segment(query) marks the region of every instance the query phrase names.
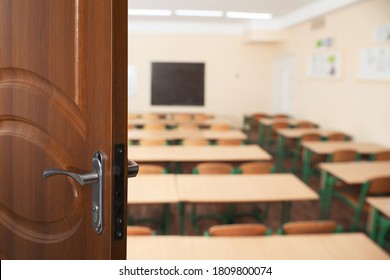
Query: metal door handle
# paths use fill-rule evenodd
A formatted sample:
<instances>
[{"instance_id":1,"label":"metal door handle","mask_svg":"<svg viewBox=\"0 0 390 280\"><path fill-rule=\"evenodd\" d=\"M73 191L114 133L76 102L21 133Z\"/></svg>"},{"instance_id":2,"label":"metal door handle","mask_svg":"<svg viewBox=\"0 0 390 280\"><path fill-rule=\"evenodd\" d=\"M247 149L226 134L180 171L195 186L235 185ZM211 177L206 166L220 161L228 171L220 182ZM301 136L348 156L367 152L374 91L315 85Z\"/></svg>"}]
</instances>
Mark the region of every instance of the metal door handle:
<instances>
[{"instance_id":1,"label":"metal door handle","mask_svg":"<svg viewBox=\"0 0 390 280\"><path fill-rule=\"evenodd\" d=\"M60 175L61 174L69 176L75 180L81 185L92 184L98 183L99 181L99 176L97 172L96 171L92 171L88 173L82 174L73 173L66 170L51 168L53 169L46 169L43 173L43 177L45 178L56 175Z\"/></svg>"},{"instance_id":2,"label":"metal door handle","mask_svg":"<svg viewBox=\"0 0 390 280\"><path fill-rule=\"evenodd\" d=\"M92 225L96 233L99 234L101 233L103 228L102 224L103 218L102 219L103 207L102 203L103 191L103 154L99 151L94 153L92 161L92 171L84 174L80 174L60 169L50 168L43 171L43 177L45 178L56 175L64 175L69 176L75 180L81 185L92 184Z\"/></svg>"},{"instance_id":3,"label":"metal door handle","mask_svg":"<svg viewBox=\"0 0 390 280\"><path fill-rule=\"evenodd\" d=\"M137 176L139 170L139 166L135 161L129 160L128 160L128 178L135 177Z\"/></svg>"}]
</instances>

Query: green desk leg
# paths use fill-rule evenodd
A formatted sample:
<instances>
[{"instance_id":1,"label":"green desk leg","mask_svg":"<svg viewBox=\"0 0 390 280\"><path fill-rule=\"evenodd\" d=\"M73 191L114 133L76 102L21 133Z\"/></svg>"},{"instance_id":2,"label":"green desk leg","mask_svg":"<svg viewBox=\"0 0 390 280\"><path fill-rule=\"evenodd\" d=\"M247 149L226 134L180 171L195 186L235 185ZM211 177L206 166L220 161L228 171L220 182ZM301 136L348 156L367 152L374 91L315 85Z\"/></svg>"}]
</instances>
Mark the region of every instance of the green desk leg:
<instances>
[{"instance_id":1,"label":"green desk leg","mask_svg":"<svg viewBox=\"0 0 390 280\"><path fill-rule=\"evenodd\" d=\"M324 176L323 181L324 186L321 190L321 198L320 202L321 204L320 217L323 221L330 218L331 207L333 192L334 185L336 181L336 178L335 178L328 173L326 172Z\"/></svg>"},{"instance_id":2,"label":"green desk leg","mask_svg":"<svg viewBox=\"0 0 390 280\"><path fill-rule=\"evenodd\" d=\"M379 246L384 247L385 243L386 236L387 232L390 230L390 220L384 216L382 216L378 219L380 219L379 224L380 229L378 233L378 238L377 242Z\"/></svg>"},{"instance_id":3,"label":"green desk leg","mask_svg":"<svg viewBox=\"0 0 390 280\"><path fill-rule=\"evenodd\" d=\"M278 135L277 144L277 154L276 169L277 171L281 171L283 170L284 154L285 137L282 135Z\"/></svg>"},{"instance_id":4,"label":"green desk leg","mask_svg":"<svg viewBox=\"0 0 390 280\"><path fill-rule=\"evenodd\" d=\"M280 227L282 227L285 223L290 221L291 219L291 213L292 203L289 201L284 201L286 202L282 202L281 219L280 223Z\"/></svg>"},{"instance_id":5,"label":"green desk leg","mask_svg":"<svg viewBox=\"0 0 390 280\"><path fill-rule=\"evenodd\" d=\"M320 198L320 219L322 220L326 219L326 213L328 212L327 207L328 207L327 202L327 198L328 184L330 175L328 172L324 171L322 171L321 181Z\"/></svg>"},{"instance_id":6,"label":"green desk leg","mask_svg":"<svg viewBox=\"0 0 390 280\"><path fill-rule=\"evenodd\" d=\"M370 215L371 215L370 218L371 218L368 224L367 225L367 231L369 234L370 238L374 241L376 240L377 236L377 230L379 225L380 219L380 213L376 208L372 207Z\"/></svg>"},{"instance_id":7,"label":"green desk leg","mask_svg":"<svg viewBox=\"0 0 390 280\"><path fill-rule=\"evenodd\" d=\"M264 125L260 122L259 123L259 137L258 142L259 146L263 147L265 143L265 129Z\"/></svg>"},{"instance_id":8,"label":"green desk leg","mask_svg":"<svg viewBox=\"0 0 390 280\"><path fill-rule=\"evenodd\" d=\"M302 176L303 180L306 184L308 182L309 176L311 170L310 169L310 165L312 152L306 148L303 148L303 159Z\"/></svg>"},{"instance_id":9,"label":"green desk leg","mask_svg":"<svg viewBox=\"0 0 390 280\"><path fill-rule=\"evenodd\" d=\"M168 204L164 204L163 206L163 210L162 221L163 229L164 230L160 231L167 235L170 234L170 205Z\"/></svg>"},{"instance_id":10,"label":"green desk leg","mask_svg":"<svg viewBox=\"0 0 390 280\"><path fill-rule=\"evenodd\" d=\"M177 203L177 204L179 215L180 231L180 235L185 235L185 204L184 202L181 202Z\"/></svg>"}]
</instances>

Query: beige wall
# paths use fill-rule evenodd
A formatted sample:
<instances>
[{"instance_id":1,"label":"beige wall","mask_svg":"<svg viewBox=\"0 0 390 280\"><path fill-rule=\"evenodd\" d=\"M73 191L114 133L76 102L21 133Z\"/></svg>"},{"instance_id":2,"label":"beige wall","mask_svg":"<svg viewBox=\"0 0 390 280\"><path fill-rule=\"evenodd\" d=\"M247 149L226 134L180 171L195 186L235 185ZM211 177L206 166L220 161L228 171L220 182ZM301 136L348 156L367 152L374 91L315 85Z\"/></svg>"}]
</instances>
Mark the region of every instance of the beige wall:
<instances>
[{"instance_id":1,"label":"beige wall","mask_svg":"<svg viewBox=\"0 0 390 280\"><path fill-rule=\"evenodd\" d=\"M378 82L358 79L358 64L359 50L363 48L386 45L390 44L377 42L373 38L374 29L379 25L390 23L390 0L373 0L359 3L325 16L325 28L312 31L310 23L306 23L289 29L289 41L281 47L279 54L295 54L296 71L294 77L294 115L318 122L322 127L344 131L350 133L356 140L365 141L373 141L390 147L390 82ZM342 56L342 77L338 80L312 79L307 77L307 72L309 56L316 51L314 44L316 40L325 37L333 37L335 46L330 49L340 51Z\"/></svg>"},{"instance_id":2,"label":"beige wall","mask_svg":"<svg viewBox=\"0 0 390 280\"><path fill-rule=\"evenodd\" d=\"M137 69L137 95L129 98L129 112L158 111L178 111L205 112L228 118L237 126L241 125L243 114L248 112L263 111L269 111L271 99L272 60L275 48L270 44L262 45L245 43L243 36L230 34L226 35L172 34L149 34L129 33L129 64L134 64ZM150 90L151 80L151 65L153 61L158 62L204 62L206 66L205 73L205 107L169 106L150 106L151 95Z\"/></svg>"}]
</instances>

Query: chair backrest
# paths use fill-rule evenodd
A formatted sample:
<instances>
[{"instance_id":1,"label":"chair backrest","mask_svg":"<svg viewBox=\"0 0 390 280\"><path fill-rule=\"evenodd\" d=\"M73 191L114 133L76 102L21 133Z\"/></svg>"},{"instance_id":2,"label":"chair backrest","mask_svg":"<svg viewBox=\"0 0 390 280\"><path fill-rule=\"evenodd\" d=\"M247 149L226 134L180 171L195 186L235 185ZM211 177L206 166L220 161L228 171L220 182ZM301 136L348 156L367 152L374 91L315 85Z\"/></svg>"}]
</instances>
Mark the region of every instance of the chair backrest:
<instances>
[{"instance_id":1,"label":"chair backrest","mask_svg":"<svg viewBox=\"0 0 390 280\"><path fill-rule=\"evenodd\" d=\"M209 141L207 139L199 138L201 139L196 139L188 138L183 140L182 143L185 146L207 146L209 145Z\"/></svg>"},{"instance_id":2,"label":"chair backrest","mask_svg":"<svg viewBox=\"0 0 390 280\"><path fill-rule=\"evenodd\" d=\"M233 165L226 163L215 163L211 162L209 163L200 163L195 166L197 167L195 167L199 175L200 174L229 174L231 173L233 169Z\"/></svg>"},{"instance_id":3,"label":"chair backrest","mask_svg":"<svg viewBox=\"0 0 390 280\"><path fill-rule=\"evenodd\" d=\"M273 115L273 118L276 119L285 119L289 118L289 116L285 114L277 114Z\"/></svg>"},{"instance_id":4,"label":"chair backrest","mask_svg":"<svg viewBox=\"0 0 390 280\"><path fill-rule=\"evenodd\" d=\"M231 224L229 225L218 225L210 227L208 231L210 236L214 236L219 237L227 236L231 237L238 236L262 236L267 234L268 229L265 225L259 224Z\"/></svg>"},{"instance_id":5,"label":"chair backrest","mask_svg":"<svg viewBox=\"0 0 390 280\"><path fill-rule=\"evenodd\" d=\"M346 137L348 136L342 133L332 133L328 135L327 138L328 141L346 141L348 137Z\"/></svg>"},{"instance_id":6,"label":"chair backrest","mask_svg":"<svg viewBox=\"0 0 390 280\"><path fill-rule=\"evenodd\" d=\"M157 165L149 164L140 164L139 170L138 174L140 175L147 174L164 174L165 172L165 168L161 166Z\"/></svg>"},{"instance_id":7,"label":"chair backrest","mask_svg":"<svg viewBox=\"0 0 390 280\"><path fill-rule=\"evenodd\" d=\"M230 125L229 124L219 123L214 123L216 124L212 124L210 127L211 130L220 131L227 131L231 129Z\"/></svg>"},{"instance_id":8,"label":"chair backrest","mask_svg":"<svg viewBox=\"0 0 390 280\"><path fill-rule=\"evenodd\" d=\"M135 114L128 114L128 120L132 120L140 118L139 117L139 115Z\"/></svg>"},{"instance_id":9,"label":"chair backrest","mask_svg":"<svg viewBox=\"0 0 390 280\"><path fill-rule=\"evenodd\" d=\"M173 114L172 116L173 120L178 121L189 121L193 118L192 117L190 114L186 114L182 113L184 114Z\"/></svg>"},{"instance_id":10,"label":"chair backrest","mask_svg":"<svg viewBox=\"0 0 390 280\"><path fill-rule=\"evenodd\" d=\"M332 233L336 232L337 226L336 222L331 220L327 220L325 221L308 221L290 222L283 225L282 229L284 234L313 234L328 233Z\"/></svg>"},{"instance_id":11,"label":"chair backrest","mask_svg":"<svg viewBox=\"0 0 390 280\"><path fill-rule=\"evenodd\" d=\"M288 122L282 121L276 121L278 122L274 122L273 125L273 129L275 130L280 129L289 128L289 126Z\"/></svg>"},{"instance_id":12,"label":"chair backrest","mask_svg":"<svg viewBox=\"0 0 390 280\"><path fill-rule=\"evenodd\" d=\"M145 120L158 120L160 118L159 115L155 114L144 114L140 115L141 118Z\"/></svg>"},{"instance_id":13,"label":"chair backrest","mask_svg":"<svg viewBox=\"0 0 390 280\"><path fill-rule=\"evenodd\" d=\"M148 227L142 226L127 226L127 235L137 236L138 235L152 235L152 229Z\"/></svg>"},{"instance_id":14,"label":"chair backrest","mask_svg":"<svg viewBox=\"0 0 390 280\"><path fill-rule=\"evenodd\" d=\"M378 161L385 161L390 160L390 151L385 151L377 153L375 155L375 160Z\"/></svg>"},{"instance_id":15,"label":"chair backrest","mask_svg":"<svg viewBox=\"0 0 390 280\"><path fill-rule=\"evenodd\" d=\"M388 177L380 177L371 179L369 182L370 185L367 193L368 197L370 195L389 195L390 193L390 176L386 176Z\"/></svg>"},{"instance_id":16,"label":"chair backrest","mask_svg":"<svg viewBox=\"0 0 390 280\"><path fill-rule=\"evenodd\" d=\"M177 126L177 130L186 131L191 130L189 131L199 130L199 128L197 124L195 123L181 123L183 124L178 124Z\"/></svg>"},{"instance_id":17,"label":"chair backrest","mask_svg":"<svg viewBox=\"0 0 390 280\"><path fill-rule=\"evenodd\" d=\"M139 145L144 146L162 146L166 145L167 141L166 139L142 139L139 141Z\"/></svg>"},{"instance_id":18,"label":"chair backrest","mask_svg":"<svg viewBox=\"0 0 390 280\"><path fill-rule=\"evenodd\" d=\"M333 152L332 155L331 154L332 162L346 162L355 161L357 157L357 152L353 150L340 150Z\"/></svg>"},{"instance_id":19,"label":"chair backrest","mask_svg":"<svg viewBox=\"0 0 390 280\"><path fill-rule=\"evenodd\" d=\"M149 124L145 124L144 126L144 130L153 131L158 131L165 130L165 124L159 123L151 123Z\"/></svg>"},{"instance_id":20,"label":"chair backrest","mask_svg":"<svg viewBox=\"0 0 390 280\"><path fill-rule=\"evenodd\" d=\"M242 144L242 140L236 139L221 139L217 141L218 145L223 146L238 146Z\"/></svg>"},{"instance_id":21,"label":"chair backrest","mask_svg":"<svg viewBox=\"0 0 390 280\"><path fill-rule=\"evenodd\" d=\"M244 174L268 174L272 172L273 167L273 163L271 162L251 162L247 163L241 164L239 168L241 173Z\"/></svg>"},{"instance_id":22,"label":"chair backrest","mask_svg":"<svg viewBox=\"0 0 390 280\"><path fill-rule=\"evenodd\" d=\"M297 128L314 128L315 126L316 125L312 123L307 121L300 121L302 122L298 122L296 125Z\"/></svg>"},{"instance_id":23,"label":"chair backrest","mask_svg":"<svg viewBox=\"0 0 390 280\"><path fill-rule=\"evenodd\" d=\"M193 120L198 121L203 121L211 119L211 116L206 114L197 114L193 115Z\"/></svg>"},{"instance_id":24,"label":"chair backrest","mask_svg":"<svg viewBox=\"0 0 390 280\"><path fill-rule=\"evenodd\" d=\"M302 143L304 141L320 141L321 139L321 135L320 135L316 133L309 133L302 135L301 139Z\"/></svg>"}]
</instances>

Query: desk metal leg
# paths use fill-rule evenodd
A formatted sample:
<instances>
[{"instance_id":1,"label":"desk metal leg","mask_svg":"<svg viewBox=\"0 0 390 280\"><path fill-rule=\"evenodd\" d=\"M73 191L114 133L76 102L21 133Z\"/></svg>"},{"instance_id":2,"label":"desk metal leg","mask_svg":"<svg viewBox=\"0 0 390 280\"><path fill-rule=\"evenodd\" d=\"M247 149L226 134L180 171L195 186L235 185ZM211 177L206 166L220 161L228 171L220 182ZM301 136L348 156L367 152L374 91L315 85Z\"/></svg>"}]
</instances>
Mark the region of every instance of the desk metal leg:
<instances>
[{"instance_id":1,"label":"desk metal leg","mask_svg":"<svg viewBox=\"0 0 390 280\"><path fill-rule=\"evenodd\" d=\"M379 211L375 208L374 207L370 207L370 210L367 225L367 231L369 234L370 238L374 241L376 240L377 236L377 231L379 224L380 219L380 215Z\"/></svg>"},{"instance_id":2,"label":"desk metal leg","mask_svg":"<svg viewBox=\"0 0 390 280\"><path fill-rule=\"evenodd\" d=\"M177 203L177 204L179 215L179 221L180 231L180 235L184 235L185 233L185 204L184 202L181 202Z\"/></svg>"},{"instance_id":3,"label":"desk metal leg","mask_svg":"<svg viewBox=\"0 0 390 280\"><path fill-rule=\"evenodd\" d=\"M285 168L283 168L284 157L284 153L285 137L282 135L278 135L277 144L277 154L276 169L277 171L281 171Z\"/></svg>"},{"instance_id":4,"label":"desk metal leg","mask_svg":"<svg viewBox=\"0 0 390 280\"><path fill-rule=\"evenodd\" d=\"M259 123L259 137L258 142L259 146L263 147L265 142L265 128L263 124L261 123Z\"/></svg>"},{"instance_id":5,"label":"desk metal leg","mask_svg":"<svg viewBox=\"0 0 390 280\"><path fill-rule=\"evenodd\" d=\"M164 204L163 207L163 213L162 218L163 230L162 232L167 235L170 234L170 205L168 204Z\"/></svg>"},{"instance_id":6,"label":"desk metal leg","mask_svg":"<svg viewBox=\"0 0 390 280\"><path fill-rule=\"evenodd\" d=\"M302 176L303 180L306 184L308 181L311 170L310 169L311 158L312 152L309 150L305 148L304 147L303 154L303 159Z\"/></svg>"},{"instance_id":7,"label":"desk metal leg","mask_svg":"<svg viewBox=\"0 0 390 280\"><path fill-rule=\"evenodd\" d=\"M291 219L291 213L292 203L289 201L284 201L286 202L282 202L281 219L280 223L280 227L282 227L285 223L290 221Z\"/></svg>"},{"instance_id":8,"label":"desk metal leg","mask_svg":"<svg viewBox=\"0 0 390 280\"><path fill-rule=\"evenodd\" d=\"M323 186L321 190L321 199L320 204L321 202L320 218L323 219L330 219L331 209L332 200L334 185L337 179L329 174L330 173L324 172Z\"/></svg>"},{"instance_id":9,"label":"desk metal leg","mask_svg":"<svg viewBox=\"0 0 390 280\"><path fill-rule=\"evenodd\" d=\"M382 216L378 219L380 219L379 224L380 229L378 233L378 245L382 247L384 247L385 243L386 235L387 233L390 229L390 222L386 217Z\"/></svg>"}]
</instances>

